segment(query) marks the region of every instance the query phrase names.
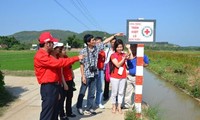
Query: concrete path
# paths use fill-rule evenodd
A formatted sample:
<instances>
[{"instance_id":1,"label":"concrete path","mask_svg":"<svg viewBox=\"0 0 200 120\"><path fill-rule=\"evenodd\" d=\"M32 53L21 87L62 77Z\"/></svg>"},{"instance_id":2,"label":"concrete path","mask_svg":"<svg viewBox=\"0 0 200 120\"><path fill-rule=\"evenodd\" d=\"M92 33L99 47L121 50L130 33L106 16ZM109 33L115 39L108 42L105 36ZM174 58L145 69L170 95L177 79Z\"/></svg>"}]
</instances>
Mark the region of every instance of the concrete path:
<instances>
[{"instance_id":1,"label":"concrete path","mask_svg":"<svg viewBox=\"0 0 200 120\"><path fill-rule=\"evenodd\" d=\"M39 120L39 117L41 109L40 86L37 82L36 78L34 77L23 77L9 76L5 76L4 82L5 80L6 87L14 96L18 97L14 102L10 104L10 106L6 111L2 117L0 117L0 120ZM78 114L75 107L80 87L81 82L80 77L80 71L81 70L78 69L74 70L75 76L75 81L77 90L74 92L73 103L72 101L73 108L73 112L78 116L74 118L68 118L71 120L124 120L124 114L118 114L120 113L113 114L111 111L111 102L110 100L104 103L105 109L96 109L97 115L83 115L83 116ZM84 105L86 102L86 96L84 99Z\"/></svg>"}]
</instances>

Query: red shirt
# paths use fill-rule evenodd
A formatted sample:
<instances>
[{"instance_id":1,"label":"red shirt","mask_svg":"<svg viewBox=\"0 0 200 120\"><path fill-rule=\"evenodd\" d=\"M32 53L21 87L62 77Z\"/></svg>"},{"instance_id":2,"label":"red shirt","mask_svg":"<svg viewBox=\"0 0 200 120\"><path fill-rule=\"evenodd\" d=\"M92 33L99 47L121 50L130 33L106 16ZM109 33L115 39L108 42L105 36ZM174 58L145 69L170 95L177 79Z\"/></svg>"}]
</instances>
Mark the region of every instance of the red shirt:
<instances>
[{"instance_id":1,"label":"red shirt","mask_svg":"<svg viewBox=\"0 0 200 120\"><path fill-rule=\"evenodd\" d=\"M70 66L64 67L63 70L63 74L65 81L69 81L73 80L73 72L71 64ZM65 57L66 58L68 58L67 54Z\"/></svg>"},{"instance_id":2,"label":"red shirt","mask_svg":"<svg viewBox=\"0 0 200 120\"><path fill-rule=\"evenodd\" d=\"M102 50L101 50L98 55L98 57L97 68L101 70L104 68L105 56L105 52Z\"/></svg>"},{"instance_id":3,"label":"red shirt","mask_svg":"<svg viewBox=\"0 0 200 120\"><path fill-rule=\"evenodd\" d=\"M62 81L62 77L61 68L57 68L57 74L59 78L58 80L60 84L64 83Z\"/></svg>"},{"instance_id":4,"label":"red shirt","mask_svg":"<svg viewBox=\"0 0 200 120\"><path fill-rule=\"evenodd\" d=\"M57 59L50 55L44 50L43 49L39 49L34 57L34 66L35 74L37 78L39 84L45 83L58 82L59 80L59 74L58 72L61 67L69 66L70 65L79 60L78 56L73 57L69 58L61 58Z\"/></svg>"},{"instance_id":5,"label":"red shirt","mask_svg":"<svg viewBox=\"0 0 200 120\"><path fill-rule=\"evenodd\" d=\"M111 72L111 77L119 79L123 79L127 77L126 66L125 62L124 62L121 67L125 68L124 69L122 75L120 75L118 74L118 70L119 68L115 66L114 67L114 72ZM122 60L123 53L118 53L116 52L111 55L111 60L115 59L115 57L118 61L118 62Z\"/></svg>"}]
</instances>

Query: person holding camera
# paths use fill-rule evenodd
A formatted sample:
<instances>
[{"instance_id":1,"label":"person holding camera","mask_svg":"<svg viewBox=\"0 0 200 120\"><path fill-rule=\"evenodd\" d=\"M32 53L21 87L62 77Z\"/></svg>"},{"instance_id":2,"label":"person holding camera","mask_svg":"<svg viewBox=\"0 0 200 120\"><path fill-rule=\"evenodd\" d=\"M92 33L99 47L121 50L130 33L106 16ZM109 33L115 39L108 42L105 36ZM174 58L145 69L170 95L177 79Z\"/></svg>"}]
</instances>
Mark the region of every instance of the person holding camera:
<instances>
[{"instance_id":1,"label":"person holding camera","mask_svg":"<svg viewBox=\"0 0 200 120\"><path fill-rule=\"evenodd\" d=\"M93 114L95 115L96 113L93 108L93 104L95 96L95 82L98 78L98 70L97 68L98 54L103 48L105 43L107 43L116 36L123 36L123 33L118 33L114 35L101 42L98 44L97 45L93 35L89 34L86 34L84 37L84 42L86 45L86 47L80 51L80 54L83 55L83 53L86 57L84 59L80 60L80 65L81 77L82 81L78 98L76 107L79 114L84 115L82 107L83 99L85 95L87 88L88 87L87 106L85 113L88 114Z\"/></svg>"}]
</instances>

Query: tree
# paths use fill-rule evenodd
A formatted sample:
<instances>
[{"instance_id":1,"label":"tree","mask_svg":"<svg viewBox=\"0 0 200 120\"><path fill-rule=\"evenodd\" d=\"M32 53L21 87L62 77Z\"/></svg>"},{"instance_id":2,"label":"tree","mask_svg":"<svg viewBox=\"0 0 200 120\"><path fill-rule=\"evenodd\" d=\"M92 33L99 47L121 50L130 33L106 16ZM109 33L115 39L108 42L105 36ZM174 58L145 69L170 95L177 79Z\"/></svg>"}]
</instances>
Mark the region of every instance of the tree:
<instances>
[{"instance_id":1,"label":"tree","mask_svg":"<svg viewBox=\"0 0 200 120\"><path fill-rule=\"evenodd\" d=\"M4 78L3 72L0 70L0 90L1 92L4 88L5 83L4 82L3 80Z\"/></svg>"},{"instance_id":2,"label":"tree","mask_svg":"<svg viewBox=\"0 0 200 120\"><path fill-rule=\"evenodd\" d=\"M68 44L69 45L73 48L79 48L83 45L83 41L79 40L81 39L76 38L76 35L74 35L69 37L68 37L66 41Z\"/></svg>"},{"instance_id":3,"label":"tree","mask_svg":"<svg viewBox=\"0 0 200 120\"><path fill-rule=\"evenodd\" d=\"M9 50L7 49L9 49L14 45L20 45L20 42L15 39L14 37L9 37L4 36L0 37L0 45L5 45L5 49Z\"/></svg>"},{"instance_id":4,"label":"tree","mask_svg":"<svg viewBox=\"0 0 200 120\"><path fill-rule=\"evenodd\" d=\"M71 45L69 46L74 47L73 44L75 40L76 36L77 35L73 35L73 36L68 37L67 41L68 45Z\"/></svg>"}]
</instances>

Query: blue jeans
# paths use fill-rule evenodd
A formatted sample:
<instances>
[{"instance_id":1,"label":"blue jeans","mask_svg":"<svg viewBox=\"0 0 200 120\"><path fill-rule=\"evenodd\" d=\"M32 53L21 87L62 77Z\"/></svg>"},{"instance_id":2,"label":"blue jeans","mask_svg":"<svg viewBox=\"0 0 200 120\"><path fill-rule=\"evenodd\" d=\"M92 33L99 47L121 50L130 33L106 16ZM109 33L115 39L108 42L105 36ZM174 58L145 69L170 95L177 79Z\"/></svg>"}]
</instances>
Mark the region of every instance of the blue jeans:
<instances>
[{"instance_id":1,"label":"blue jeans","mask_svg":"<svg viewBox=\"0 0 200 120\"><path fill-rule=\"evenodd\" d=\"M85 95L85 93L87 89L88 86L88 90L87 103L87 110L91 109L93 108L93 104L95 95L95 86L96 88L95 82L98 76L96 76L92 78L86 78L86 84L83 84L82 82L78 98L76 107L78 108L82 108L83 99Z\"/></svg>"},{"instance_id":2,"label":"blue jeans","mask_svg":"<svg viewBox=\"0 0 200 120\"><path fill-rule=\"evenodd\" d=\"M96 100L95 101L96 105L102 104L102 98L103 94L102 85L104 81L104 71L103 70L99 70L98 79L96 79Z\"/></svg>"}]
</instances>

